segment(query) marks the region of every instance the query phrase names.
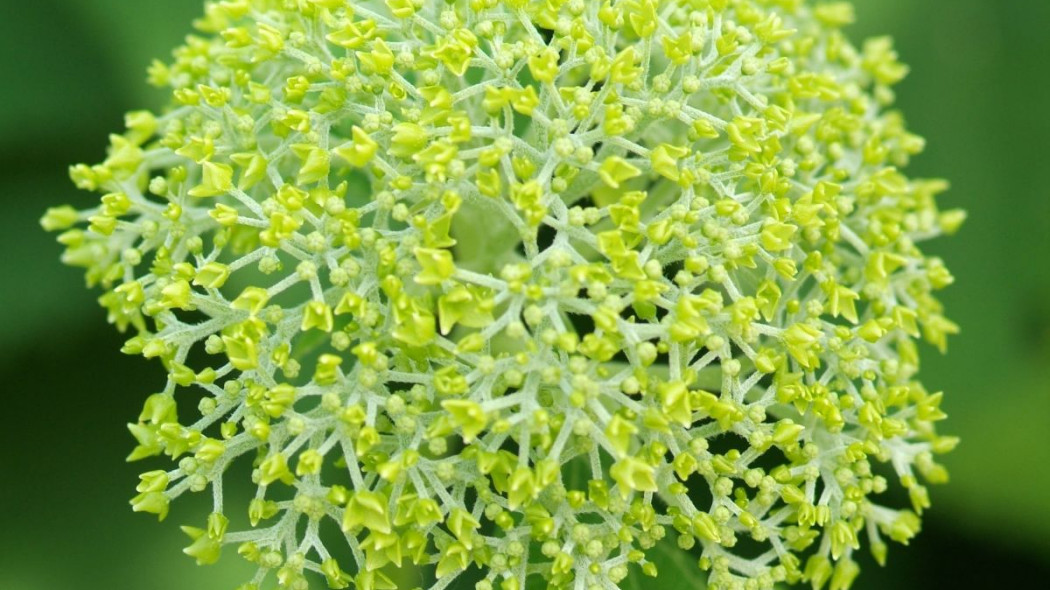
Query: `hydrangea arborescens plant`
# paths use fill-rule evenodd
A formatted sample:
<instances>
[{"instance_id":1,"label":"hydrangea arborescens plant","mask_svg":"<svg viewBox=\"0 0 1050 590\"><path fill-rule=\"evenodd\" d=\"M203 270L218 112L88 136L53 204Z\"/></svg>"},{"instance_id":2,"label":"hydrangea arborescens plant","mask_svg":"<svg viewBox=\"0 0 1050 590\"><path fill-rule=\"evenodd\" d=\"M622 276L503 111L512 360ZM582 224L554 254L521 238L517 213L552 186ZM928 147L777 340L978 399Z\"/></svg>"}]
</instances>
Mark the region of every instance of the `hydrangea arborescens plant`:
<instances>
[{"instance_id":1,"label":"hydrangea arborescens plant","mask_svg":"<svg viewBox=\"0 0 1050 590\"><path fill-rule=\"evenodd\" d=\"M931 293L953 282L941 260L923 256L917 243L956 230L964 215L935 205L945 182L908 179L900 170L924 145L891 109L892 86L907 74L886 38L853 47L839 30L854 17L849 3L788 0L230 0L211 2L171 64L154 63L148 80L173 92L165 113L132 112L101 165L72 167L75 184L104 195L95 209L51 209L42 224L61 233L67 264L82 266L117 328L133 332L123 351L161 361L169 374L130 429L138 443L129 460L167 455L175 464L142 474L132 508L166 517L170 502L188 492L210 494L214 511L188 533L188 555L211 564L227 544L259 568L245 588L308 589L311 577L333 588L396 589L399 567L433 590L467 582L479 590L614 589L635 573L658 575L653 553L661 543L695 558L714 589L766 589L781 581L845 590L860 571L853 556L864 545L883 563L889 538L905 544L918 532L929 484L948 478L934 458L957 442L935 432L941 398L916 382L920 338L940 348L956 329ZM240 463L251 467L252 500L232 500Z\"/></svg>"}]
</instances>

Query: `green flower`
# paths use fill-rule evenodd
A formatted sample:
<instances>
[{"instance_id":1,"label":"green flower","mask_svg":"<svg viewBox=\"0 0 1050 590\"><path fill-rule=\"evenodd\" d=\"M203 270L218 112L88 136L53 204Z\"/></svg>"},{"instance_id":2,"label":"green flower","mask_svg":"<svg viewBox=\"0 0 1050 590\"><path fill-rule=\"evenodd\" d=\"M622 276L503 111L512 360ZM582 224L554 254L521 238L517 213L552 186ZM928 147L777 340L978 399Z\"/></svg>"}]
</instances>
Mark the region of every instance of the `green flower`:
<instances>
[{"instance_id":1,"label":"green flower","mask_svg":"<svg viewBox=\"0 0 1050 590\"><path fill-rule=\"evenodd\" d=\"M123 351L160 360L169 375L130 429L138 443L128 460L168 455L170 470L144 472L132 508L165 517L179 495L210 491L215 506L203 527L184 527L198 563L214 563L226 543L259 568L248 589L270 580L297 590L324 579L330 588L397 589L395 569L414 567L439 590L470 569L478 590L523 590L536 584L575 590L616 588L631 572L658 575L650 550L667 538L697 555L713 589L766 589L781 581L847 589L859 572L853 554L865 545L884 562L887 538L906 544L919 530L930 484L948 479L934 456L951 450L957 440L936 434L941 397L917 382L919 337L940 349L957 330L932 294L953 281L940 259L924 257L918 243L957 230L965 216L935 204L946 183L909 179L900 171L924 146L892 109L892 86L907 74L886 38L853 47L839 30L854 18L850 4L783 0L213 0L172 63L151 66L150 81L173 92L164 114L132 113L101 164L71 168L76 186L102 194L97 208L53 208L41 221L67 247L63 262L84 268L113 324L132 334ZM251 463L257 492L248 506L235 505L222 491L234 463ZM892 506L891 480L908 491L911 507Z\"/></svg>"}]
</instances>

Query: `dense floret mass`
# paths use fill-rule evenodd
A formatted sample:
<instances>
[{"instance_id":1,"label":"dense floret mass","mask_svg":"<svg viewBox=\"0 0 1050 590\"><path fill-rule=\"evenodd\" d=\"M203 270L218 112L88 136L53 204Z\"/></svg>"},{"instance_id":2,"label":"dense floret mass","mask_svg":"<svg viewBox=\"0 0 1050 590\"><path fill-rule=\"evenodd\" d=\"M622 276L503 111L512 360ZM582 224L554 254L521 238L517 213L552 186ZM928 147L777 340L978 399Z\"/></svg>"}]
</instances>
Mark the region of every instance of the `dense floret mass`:
<instances>
[{"instance_id":1,"label":"dense floret mass","mask_svg":"<svg viewBox=\"0 0 1050 590\"><path fill-rule=\"evenodd\" d=\"M228 0L208 3L196 35L148 73L153 85L172 89L173 102L163 114L131 113L102 164L71 169L77 186L104 194L95 209L51 209L42 222L67 248L63 261L84 268L113 324L132 333L123 352L160 360L169 375L130 429L138 443L129 459L170 456L169 469L143 472L133 509L164 515L180 494L211 491L213 512L200 527L184 527L198 563L215 562L226 544L259 568L245 590L270 584L300 590L324 579L330 588L389 589L470 583L479 590L614 589L635 573L658 574L653 552L672 550L706 570L711 589L767 589L781 581L847 589L859 571L853 555L864 544L882 563L888 538L906 544L918 531L929 484L948 477L934 458L956 442L935 432L941 398L916 382L921 338L940 348L956 329L931 293L953 282L941 260L920 253L917 243L957 229L964 215L936 207L944 182L908 179L900 170L924 145L888 107L905 70L885 38L854 48L839 30L853 19L849 4L782 0ZM250 464L252 499L241 502L235 493Z\"/></svg>"}]
</instances>

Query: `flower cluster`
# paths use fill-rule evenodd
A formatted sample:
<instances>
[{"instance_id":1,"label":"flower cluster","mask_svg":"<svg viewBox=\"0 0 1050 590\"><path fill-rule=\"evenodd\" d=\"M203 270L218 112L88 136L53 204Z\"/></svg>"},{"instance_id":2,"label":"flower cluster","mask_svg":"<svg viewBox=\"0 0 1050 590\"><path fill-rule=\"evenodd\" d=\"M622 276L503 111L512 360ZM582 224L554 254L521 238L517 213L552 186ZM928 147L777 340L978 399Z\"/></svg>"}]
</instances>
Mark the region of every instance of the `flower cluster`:
<instances>
[{"instance_id":1,"label":"flower cluster","mask_svg":"<svg viewBox=\"0 0 1050 590\"><path fill-rule=\"evenodd\" d=\"M94 209L52 208L41 223L61 232L65 263L83 267L115 326L133 333L122 351L162 362L168 378L129 429L138 442L129 460L168 455L171 468L143 473L132 507L164 517L178 496L209 491L215 507L200 527L184 527L197 562L212 563L227 544L259 569L246 588L306 589L315 575L331 588L395 589L398 568L415 568L432 590L469 578L478 590L613 590L635 570L657 576L651 549L668 542L694 555L713 589L769 589L779 581L845 590L859 571L853 556L863 542L882 563L888 538L905 544L918 532L929 484L948 478L934 458L957 442L935 432L941 398L916 381L919 339L941 348L956 329L931 293L953 282L942 261L922 255L918 242L957 230L965 215L934 203L946 183L909 179L899 171L924 145L891 110L892 86L907 74L886 38L853 47L839 30L854 17L848 3L781 0L213 0L172 63L151 66L150 83L173 90L165 113L132 112L101 165L72 167L76 186L104 194ZM233 504L234 479L250 463L253 499ZM897 486L907 491L911 506L892 507Z\"/></svg>"}]
</instances>

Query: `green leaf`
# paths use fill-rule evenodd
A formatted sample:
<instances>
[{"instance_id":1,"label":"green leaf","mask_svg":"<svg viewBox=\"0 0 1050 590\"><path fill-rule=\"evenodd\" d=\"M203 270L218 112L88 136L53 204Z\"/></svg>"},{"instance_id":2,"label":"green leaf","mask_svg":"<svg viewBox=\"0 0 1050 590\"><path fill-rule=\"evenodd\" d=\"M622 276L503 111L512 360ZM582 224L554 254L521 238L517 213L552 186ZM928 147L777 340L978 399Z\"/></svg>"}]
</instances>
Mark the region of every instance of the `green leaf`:
<instances>
[{"instance_id":1,"label":"green leaf","mask_svg":"<svg viewBox=\"0 0 1050 590\"><path fill-rule=\"evenodd\" d=\"M638 565L629 565L629 577L621 583L621 587L628 590L649 590L656 587L662 590L693 590L706 587L706 574L699 568L696 557L689 551L683 550L677 546L677 537L672 531L653 548L646 552L647 558L657 566L659 575L655 579L645 575Z\"/></svg>"},{"instance_id":2,"label":"green leaf","mask_svg":"<svg viewBox=\"0 0 1050 590\"><path fill-rule=\"evenodd\" d=\"M169 0L153 2L144 2L132 0L93 0L89 2L66 0L63 4L92 37L100 41L99 48L113 69L121 94L135 99L136 103L156 103L159 95L144 83L146 68L153 59L168 60L172 50L189 34L194 33L191 22L203 14L201 0Z\"/></svg>"}]
</instances>

